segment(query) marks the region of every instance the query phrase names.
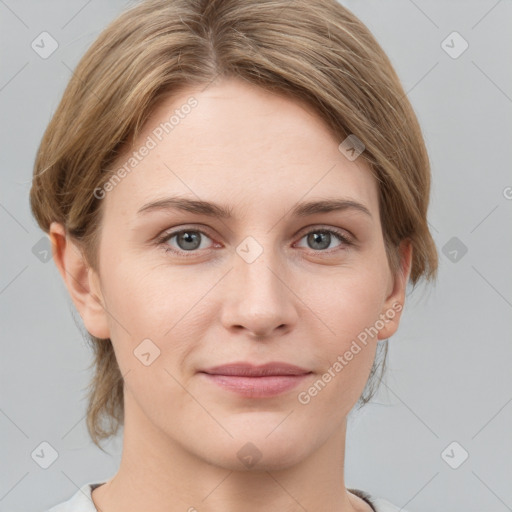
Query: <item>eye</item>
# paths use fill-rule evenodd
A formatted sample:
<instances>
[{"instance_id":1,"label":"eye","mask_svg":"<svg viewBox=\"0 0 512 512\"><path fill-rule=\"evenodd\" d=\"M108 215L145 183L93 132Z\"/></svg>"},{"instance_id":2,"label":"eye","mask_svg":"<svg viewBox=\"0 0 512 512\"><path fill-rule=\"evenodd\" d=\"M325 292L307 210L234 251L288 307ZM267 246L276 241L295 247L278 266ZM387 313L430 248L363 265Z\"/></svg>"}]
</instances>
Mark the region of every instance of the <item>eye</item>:
<instances>
[{"instance_id":1,"label":"eye","mask_svg":"<svg viewBox=\"0 0 512 512\"><path fill-rule=\"evenodd\" d=\"M165 233L156 240L157 245L162 247L166 252L170 252L178 256L191 257L197 255L198 250L207 250L211 249L203 245L204 238L211 239L204 231L196 229L190 228ZM301 240L305 238L310 247L316 252L326 252L329 254L338 250L342 250L348 246L354 245L354 243L349 235L342 231L334 229L317 228L309 231L301 237ZM332 250L327 250L334 240L336 240L341 243ZM174 239L177 247L169 243Z\"/></svg>"},{"instance_id":2,"label":"eye","mask_svg":"<svg viewBox=\"0 0 512 512\"><path fill-rule=\"evenodd\" d=\"M170 252L187 257L194 254L187 254L199 249L206 249L202 244L202 237L210 238L205 232L195 229L183 229L181 230L167 233L162 237L157 240L158 244L162 246L166 252ZM177 248L170 246L168 242L175 238L176 240Z\"/></svg>"},{"instance_id":3,"label":"eye","mask_svg":"<svg viewBox=\"0 0 512 512\"><path fill-rule=\"evenodd\" d=\"M338 230L317 228L307 232L301 239L305 238L308 245L317 252L334 252L332 251L325 251L330 245L333 240L333 235L335 240L342 242L334 250L338 248L343 249L343 246L348 246L353 245L353 243L349 236Z\"/></svg>"}]
</instances>

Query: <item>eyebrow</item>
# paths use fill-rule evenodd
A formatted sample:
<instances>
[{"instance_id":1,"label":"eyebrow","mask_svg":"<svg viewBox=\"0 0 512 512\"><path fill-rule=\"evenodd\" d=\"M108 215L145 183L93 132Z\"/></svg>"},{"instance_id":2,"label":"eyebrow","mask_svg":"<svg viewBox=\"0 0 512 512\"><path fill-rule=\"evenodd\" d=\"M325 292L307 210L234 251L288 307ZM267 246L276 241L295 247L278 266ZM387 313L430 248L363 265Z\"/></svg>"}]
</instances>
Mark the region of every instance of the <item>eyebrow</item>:
<instances>
[{"instance_id":1,"label":"eyebrow","mask_svg":"<svg viewBox=\"0 0 512 512\"><path fill-rule=\"evenodd\" d=\"M139 209L137 214L140 215L154 211L158 211L175 209L208 216L226 219L232 218L232 207L228 207L210 202L201 200L196 200L180 197L167 197L146 204ZM292 208L292 216L304 217L320 213L326 213L336 211L355 211L360 212L372 218L370 211L365 205L351 199L334 198L301 203Z\"/></svg>"}]
</instances>

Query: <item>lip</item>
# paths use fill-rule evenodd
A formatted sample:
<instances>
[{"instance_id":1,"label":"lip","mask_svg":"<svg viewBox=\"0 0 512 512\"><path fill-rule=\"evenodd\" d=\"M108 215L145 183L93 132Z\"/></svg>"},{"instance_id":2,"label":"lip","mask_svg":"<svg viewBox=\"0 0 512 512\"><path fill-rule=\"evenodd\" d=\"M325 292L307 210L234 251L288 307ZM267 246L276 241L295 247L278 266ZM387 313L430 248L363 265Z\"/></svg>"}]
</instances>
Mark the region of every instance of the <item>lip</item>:
<instances>
[{"instance_id":1,"label":"lip","mask_svg":"<svg viewBox=\"0 0 512 512\"><path fill-rule=\"evenodd\" d=\"M257 365L246 362L236 362L213 367L200 371L212 375L222 375L229 376L250 377L304 375L311 372L308 370L295 365L283 362L271 362L261 365Z\"/></svg>"},{"instance_id":2,"label":"lip","mask_svg":"<svg viewBox=\"0 0 512 512\"><path fill-rule=\"evenodd\" d=\"M274 362L257 366L250 363L234 363L210 368L200 372L205 378L226 390L250 398L265 398L279 395L296 387L313 372L297 366L279 362Z\"/></svg>"}]
</instances>

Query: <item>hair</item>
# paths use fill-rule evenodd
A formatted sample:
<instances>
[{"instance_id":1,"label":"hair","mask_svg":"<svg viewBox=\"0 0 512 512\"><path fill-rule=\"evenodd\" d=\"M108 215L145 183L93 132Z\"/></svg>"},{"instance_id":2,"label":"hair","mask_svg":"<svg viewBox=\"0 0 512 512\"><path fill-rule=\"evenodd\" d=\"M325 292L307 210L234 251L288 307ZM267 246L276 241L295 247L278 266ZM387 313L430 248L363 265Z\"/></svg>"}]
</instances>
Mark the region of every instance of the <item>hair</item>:
<instances>
[{"instance_id":1,"label":"hair","mask_svg":"<svg viewBox=\"0 0 512 512\"><path fill-rule=\"evenodd\" d=\"M80 247L88 265L99 274L97 250L103 210L94 190L104 185L112 175L114 163L125 148L133 144L158 102L183 89L208 85L218 78L238 78L272 92L306 102L328 126L339 142L353 134L365 145L362 155L379 185L379 210L389 267L393 273L403 272L398 244L406 240L412 245L412 264L409 279L415 287L420 278L430 281L437 277L438 254L428 226L427 215L430 191L430 164L419 123L391 62L369 30L355 15L335 0L146 0L132 6L107 26L82 57L42 138L35 160L30 200L32 215L47 234L52 221L63 223L67 234ZM116 434L120 425L124 425L123 380L110 339L99 339L87 333L94 353L94 372L88 389L87 429L94 443L101 448L99 441ZM382 340L359 404L365 404L372 398L382 378L388 349L388 340ZM378 359L382 359L380 378L377 373Z\"/></svg>"}]
</instances>

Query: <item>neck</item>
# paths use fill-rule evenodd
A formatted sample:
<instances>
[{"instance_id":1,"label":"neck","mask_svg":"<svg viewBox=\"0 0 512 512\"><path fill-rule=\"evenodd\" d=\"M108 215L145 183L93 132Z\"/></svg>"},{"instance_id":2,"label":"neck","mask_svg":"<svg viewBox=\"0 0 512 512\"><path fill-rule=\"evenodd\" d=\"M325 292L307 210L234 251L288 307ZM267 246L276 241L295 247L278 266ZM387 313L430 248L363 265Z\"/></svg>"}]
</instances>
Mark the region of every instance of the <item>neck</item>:
<instances>
[{"instance_id":1,"label":"neck","mask_svg":"<svg viewBox=\"0 0 512 512\"><path fill-rule=\"evenodd\" d=\"M231 512L242 510L246 512L272 511L289 512L317 511L356 512L370 510L367 504L347 491L344 484L344 467L346 420L337 432L294 464L279 463L258 465L258 469L240 470L240 463L236 455L237 449L233 447L233 465L208 459L208 454L198 456L154 426L142 412L132 397L125 395L125 415L122 458L118 472L111 480L93 491L93 500L98 510L113 512L132 512L149 509L153 512L212 512L216 511ZM297 445L297 452L301 452L301 447ZM233 445L240 446L232 440Z\"/></svg>"}]
</instances>

